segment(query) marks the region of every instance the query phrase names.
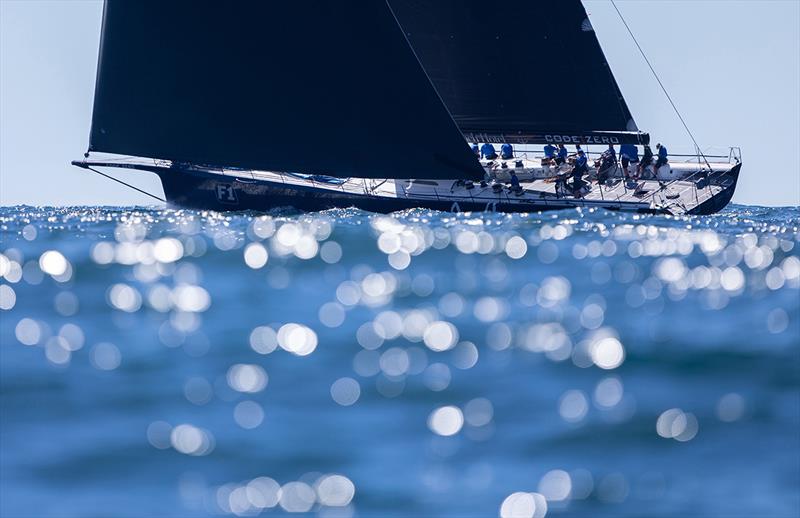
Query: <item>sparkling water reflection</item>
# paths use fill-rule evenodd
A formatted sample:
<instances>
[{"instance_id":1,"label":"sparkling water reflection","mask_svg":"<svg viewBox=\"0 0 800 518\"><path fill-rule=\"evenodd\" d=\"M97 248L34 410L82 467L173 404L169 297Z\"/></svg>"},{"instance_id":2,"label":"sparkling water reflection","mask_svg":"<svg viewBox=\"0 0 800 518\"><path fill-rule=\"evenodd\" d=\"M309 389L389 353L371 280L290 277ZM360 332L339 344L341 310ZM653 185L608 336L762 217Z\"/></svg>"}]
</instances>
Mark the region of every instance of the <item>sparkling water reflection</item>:
<instances>
[{"instance_id":1,"label":"sparkling water reflection","mask_svg":"<svg viewBox=\"0 0 800 518\"><path fill-rule=\"evenodd\" d=\"M385 216L347 209L317 213L225 214L181 210L17 207L0 209L0 308L2 435L0 515L240 515L313 512L325 516L438 514L515 516L683 514L797 515L800 506L800 210L734 206L720 215L698 218L669 218L579 210L540 214L453 214L416 210Z\"/></svg>"}]
</instances>

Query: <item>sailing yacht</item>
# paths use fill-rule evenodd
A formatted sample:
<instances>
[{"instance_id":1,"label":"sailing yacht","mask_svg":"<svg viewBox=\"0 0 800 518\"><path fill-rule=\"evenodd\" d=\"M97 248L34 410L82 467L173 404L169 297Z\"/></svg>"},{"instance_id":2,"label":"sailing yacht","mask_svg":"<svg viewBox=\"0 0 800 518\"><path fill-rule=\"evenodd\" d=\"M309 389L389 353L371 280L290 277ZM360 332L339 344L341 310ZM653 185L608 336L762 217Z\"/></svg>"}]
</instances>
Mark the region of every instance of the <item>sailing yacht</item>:
<instances>
[{"instance_id":1,"label":"sailing yacht","mask_svg":"<svg viewBox=\"0 0 800 518\"><path fill-rule=\"evenodd\" d=\"M567 168L554 167L529 147L558 143L606 148L611 144L648 145L649 134L639 130L607 62L580 0L539 1L511 0L502 7L510 16L487 19L487 3L474 0L378 0L358 2L173 0L169 2L105 0L89 148L83 159L71 163L96 172L108 166L157 173L169 205L199 209L264 211L285 205L307 211L349 206L382 213L417 207L448 211L527 212L575 207L593 207L646 213L711 214L726 206L734 193L742 163L735 147L727 157L687 156L635 180L618 166L601 176L592 167L581 191L566 189ZM509 159L479 160L468 143L511 143L518 153ZM510 185L512 170L520 185Z\"/></svg>"}]
</instances>

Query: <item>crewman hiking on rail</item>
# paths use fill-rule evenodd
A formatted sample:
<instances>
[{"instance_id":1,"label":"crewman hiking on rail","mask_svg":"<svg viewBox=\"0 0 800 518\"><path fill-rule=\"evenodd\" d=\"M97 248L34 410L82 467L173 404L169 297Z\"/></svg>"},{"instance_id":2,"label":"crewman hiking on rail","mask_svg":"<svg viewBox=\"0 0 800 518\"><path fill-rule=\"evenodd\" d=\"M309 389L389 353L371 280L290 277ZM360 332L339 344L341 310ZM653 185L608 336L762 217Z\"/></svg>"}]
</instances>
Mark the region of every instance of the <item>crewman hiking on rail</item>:
<instances>
[{"instance_id":1,"label":"crewman hiking on rail","mask_svg":"<svg viewBox=\"0 0 800 518\"><path fill-rule=\"evenodd\" d=\"M505 160L508 160L513 158L513 147L511 144L505 143L501 145L501 158Z\"/></svg>"},{"instance_id":2,"label":"crewman hiking on rail","mask_svg":"<svg viewBox=\"0 0 800 518\"><path fill-rule=\"evenodd\" d=\"M493 160L499 158L494 147L491 143L485 143L480 147L481 158L489 160Z\"/></svg>"}]
</instances>

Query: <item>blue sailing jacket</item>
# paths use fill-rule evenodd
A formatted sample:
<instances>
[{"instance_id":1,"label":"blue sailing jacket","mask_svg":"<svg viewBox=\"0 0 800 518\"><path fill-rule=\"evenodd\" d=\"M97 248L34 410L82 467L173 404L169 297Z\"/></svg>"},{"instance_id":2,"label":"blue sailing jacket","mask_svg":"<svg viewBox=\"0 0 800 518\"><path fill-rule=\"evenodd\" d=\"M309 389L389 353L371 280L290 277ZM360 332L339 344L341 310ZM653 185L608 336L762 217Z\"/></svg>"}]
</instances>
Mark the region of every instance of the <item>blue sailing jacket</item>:
<instances>
[{"instance_id":1,"label":"blue sailing jacket","mask_svg":"<svg viewBox=\"0 0 800 518\"><path fill-rule=\"evenodd\" d=\"M622 144L620 147L620 155L627 156L630 161L634 162L638 161L638 150L636 146L632 144Z\"/></svg>"}]
</instances>

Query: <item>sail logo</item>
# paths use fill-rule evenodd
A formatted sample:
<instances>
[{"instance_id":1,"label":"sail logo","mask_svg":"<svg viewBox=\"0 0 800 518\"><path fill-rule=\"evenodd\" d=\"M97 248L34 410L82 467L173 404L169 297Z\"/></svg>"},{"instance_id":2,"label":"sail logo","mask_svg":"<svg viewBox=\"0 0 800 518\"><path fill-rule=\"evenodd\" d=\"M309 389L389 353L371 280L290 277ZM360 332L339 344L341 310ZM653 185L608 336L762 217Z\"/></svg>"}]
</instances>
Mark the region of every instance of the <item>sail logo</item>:
<instances>
[{"instance_id":1,"label":"sail logo","mask_svg":"<svg viewBox=\"0 0 800 518\"><path fill-rule=\"evenodd\" d=\"M216 185L216 196L218 201L222 203L231 204L238 204L238 200L234 189L232 184L218 183Z\"/></svg>"},{"instance_id":2,"label":"sail logo","mask_svg":"<svg viewBox=\"0 0 800 518\"><path fill-rule=\"evenodd\" d=\"M610 136L612 137L607 136L589 135L584 136L574 135L544 135L546 142L551 143L565 143L588 144L619 144L619 137Z\"/></svg>"},{"instance_id":3,"label":"sail logo","mask_svg":"<svg viewBox=\"0 0 800 518\"><path fill-rule=\"evenodd\" d=\"M515 135L495 134L480 132L463 132L464 138L469 142L483 142L497 144L507 143L528 144L539 143L543 141L547 143L582 144L621 144L620 136L597 134L579 135L555 134L519 134Z\"/></svg>"}]
</instances>

